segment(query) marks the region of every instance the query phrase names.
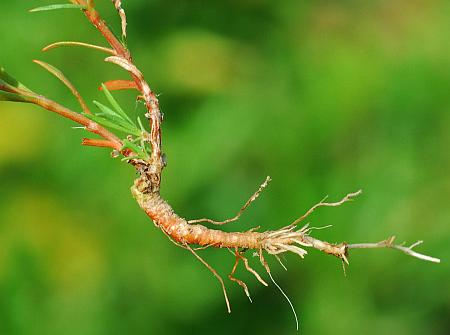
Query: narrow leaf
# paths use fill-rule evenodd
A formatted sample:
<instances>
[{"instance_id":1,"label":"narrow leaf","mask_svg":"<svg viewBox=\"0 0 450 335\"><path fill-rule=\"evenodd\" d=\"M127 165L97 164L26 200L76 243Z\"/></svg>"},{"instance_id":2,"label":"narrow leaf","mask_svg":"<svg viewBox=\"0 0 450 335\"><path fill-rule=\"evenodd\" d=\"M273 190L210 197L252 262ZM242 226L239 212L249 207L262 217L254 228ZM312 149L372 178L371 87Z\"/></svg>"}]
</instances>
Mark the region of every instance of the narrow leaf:
<instances>
[{"instance_id":1,"label":"narrow leaf","mask_svg":"<svg viewBox=\"0 0 450 335\"><path fill-rule=\"evenodd\" d=\"M135 152L137 153L142 152L142 150L139 146L132 142L126 139L124 140L123 141L123 145L122 150L125 149L131 149Z\"/></svg>"},{"instance_id":2,"label":"narrow leaf","mask_svg":"<svg viewBox=\"0 0 450 335\"><path fill-rule=\"evenodd\" d=\"M126 160L136 158L140 158L144 160L146 160L150 157L149 156L146 151L144 151L141 147L130 141L126 139L124 140L123 141L123 146L121 150L128 149L130 149L138 155L136 157L132 157L134 156L124 158L124 160Z\"/></svg>"},{"instance_id":3,"label":"narrow leaf","mask_svg":"<svg viewBox=\"0 0 450 335\"><path fill-rule=\"evenodd\" d=\"M37 60L33 60L33 62L39 65L45 69L61 81L65 86L69 88L72 93L78 101L80 105L85 113L90 113L89 109L78 91L75 87L60 70L53 66L47 63Z\"/></svg>"},{"instance_id":4,"label":"narrow leaf","mask_svg":"<svg viewBox=\"0 0 450 335\"><path fill-rule=\"evenodd\" d=\"M105 115L109 115L113 116L117 118L121 118L121 116L114 111L108 107L104 105L99 102L94 100L93 102Z\"/></svg>"},{"instance_id":5,"label":"narrow leaf","mask_svg":"<svg viewBox=\"0 0 450 335\"><path fill-rule=\"evenodd\" d=\"M16 79L9 75L3 67L0 67L0 79L1 79L7 83L15 87L18 87L19 83Z\"/></svg>"},{"instance_id":6,"label":"narrow leaf","mask_svg":"<svg viewBox=\"0 0 450 335\"><path fill-rule=\"evenodd\" d=\"M83 113L84 116L97 123L103 126L117 130L127 134L132 134L137 136L140 134L136 134L133 130L129 128L119 124L104 117L97 115Z\"/></svg>"},{"instance_id":7,"label":"narrow leaf","mask_svg":"<svg viewBox=\"0 0 450 335\"><path fill-rule=\"evenodd\" d=\"M106 60L104 61L109 62L115 64L121 67L127 71L140 78L142 75L135 65L134 65L124 58L120 56L111 56L104 59Z\"/></svg>"},{"instance_id":8,"label":"narrow leaf","mask_svg":"<svg viewBox=\"0 0 450 335\"><path fill-rule=\"evenodd\" d=\"M27 97L21 95L8 92L0 90L0 101L22 102L26 102L24 103L30 102L27 98Z\"/></svg>"},{"instance_id":9,"label":"narrow leaf","mask_svg":"<svg viewBox=\"0 0 450 335\"><path fill-rule=\"evenodd\" d=\"M113 0L114 5L118 12L121 20L122 36L124 38L126 38L126 33L127 21L125 11L122 9L121 4L121 0Z\"/></svg>"},{"instance_id":10,"label":"narrow leaf","mask_svg":"<svg viewBox=\"0 0 450 335\"><path fill-rule=\"evenodd\" d=\"M22 89L30 92L31 91L27 88L25 86L10 75L9 75L3 67L0 67L0 79L7 83L8 84L14 87Z\"/></svg>"},{"instance_id":11,"label":"narrow leaf","mask_svg":"<svg viewBox=\"0 0 450 335\"><path fill-rule=\"evenodd\" d=\"M71 41L61 41L63 42L59 42L53 43L43 48L42 51L49 51L49 50L63 46L79 46L88 48L100 51L102 51L109 54L114 55L116 54L114 50L112 49L96 45L81 42Z\"/></svg>"},{"instance_id":12,"label":"narrow leaf","mask_svg":"<svg viewBox=\"0 0 450 335\"><path fill-rule=\"evenodd\" d=\"M106 97L111 105L115 110L115 111L132 124L133 124L132 120L129 117L123 110L104 84L102 84L103 91Z\"/></svg>"},{"instance_id":13,"label":"narrow leaf","mask_svg":"<svg viewBox=\"0 0 450 335\"><path fill-rule=\"evenodd\" d=\"M82 141L82 145L87 146L103 147L107 147L114 148L114 144L110 141L109 140L99 139L83 138Z\"/></svg>"},{"instance_id":14,"label":"narrow leaf","mask_svg":"<svg viewBox=\"0 0 450 335\"><path fill-rule=\"evenodd\" d=\"M137 85L134 81L128 80L112 80L104 83L103 84L100 88L98 89L103 90L103 85L106 86L109 91L120 90L134 89L138 89Z\"/></svg>"},{"instance_id":15,"label":"narrow leaf","mask_svg":"<svg viewBox=\"0 0 450 335\"><path fill-rule=\"evenodd\" d=\"M51 5L39 7L29 10L29 12L36 12L53 10L64 9L84 9L88 8L84 5L74 4L55 4Z\"/></svg>"},{"instance_id":16,"label":"narrow leaf","mask_svg":"<svg viewBox=\"0 0 450 335\"><path fill-rule=\"evenodd\" d=\"M124 127L128 129L129 129L130 133L140 137L140 132L135 124L124 119L123 118L122 116L106 106L94 100L94 104L101 110L103 115L101 116Z\"/></svg>"},{"instance_id":17,"label":"narrow leaf","mask_svg":"<svg viewBox=\"0 0 450 335\"><path fill-rule=\"evenodd\" d=\"M147 132L146 131L146 130L143 125L139 116L137 117L138 123L143 133Z\"/></svg>"}]
</instances>

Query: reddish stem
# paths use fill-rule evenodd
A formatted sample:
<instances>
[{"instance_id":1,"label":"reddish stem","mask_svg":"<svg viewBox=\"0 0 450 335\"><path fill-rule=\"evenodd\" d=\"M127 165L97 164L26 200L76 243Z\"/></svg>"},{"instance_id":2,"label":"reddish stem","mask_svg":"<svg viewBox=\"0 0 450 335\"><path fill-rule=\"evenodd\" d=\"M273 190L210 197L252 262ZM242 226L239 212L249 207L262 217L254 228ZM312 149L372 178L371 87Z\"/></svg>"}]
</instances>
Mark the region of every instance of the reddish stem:
<instances>
[{"instance_id":1,"label":"reddish stem","mask_svg":"<svg viewBox=\"0 0 450 335\"><path fill-rule=\"evenodd\" d=\"M0 82L0 90L20 95L24 101L38 105L48 110L56 113L64 117L74 121L81 125L85 126L88 131L99 135L111 143L111 147L120 151L123 145L120 139L115 135L95 122L78 113L75 112L43 96L30 91L26 91L8 84Z\"/></svg>"},{"instance_id":2,"label":"reddish stem","mask_svg":"<svg viewBox=\"0 0 450 335\"><path fill-rule=\"evenodd\" d=\"M128 71L136 84L136 86L142 95L148 112L146 116L150 121L151 128L149 141L152 147L151 158L149 163L152 167L155 184L155 190L159 189L161 172L164 166L162 158L161 141L161 128L162 118L159 106L159 102L156 96L144 78L142 74L133 64L131 55L127 48L116 38L94 7L93 0L87 2L83 0L72 0L73 3L87 5L87 9L83 11L87 18L103 36L114 50L117 56L123 58L128 63L132 65L133 70Z\"/></svg>"},{"instance_id":3,"label":"reddish stem","mask_svg":"<svg viewBox=\"0 0 450 335\"><path fill-rule=\"evenodd\" d=\"M72 120L86 127L86 130L99 135L106 140L110 141L112 145L111 147L117 150L121 150L123 145L120 139L115 135L99 125L96 122L92 121L84 116L73 111L57 103L42 96L33 94L29 96L31 102L44 108L48 110L56 113L62 116Z\"/></svg>"}]
</instances>

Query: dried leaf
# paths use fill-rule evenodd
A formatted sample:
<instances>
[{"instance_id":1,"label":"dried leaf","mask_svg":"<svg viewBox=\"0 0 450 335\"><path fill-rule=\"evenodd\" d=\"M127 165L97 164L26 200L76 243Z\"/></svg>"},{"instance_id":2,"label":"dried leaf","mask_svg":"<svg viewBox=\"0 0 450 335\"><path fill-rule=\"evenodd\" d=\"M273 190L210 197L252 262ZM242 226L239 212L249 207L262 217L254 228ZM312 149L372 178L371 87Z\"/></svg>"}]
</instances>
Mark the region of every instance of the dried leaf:
<instances>
[{"instance_id":1,"label":"dried leaf","mask_svg":"<svg viewBox=\"0 0 450 335\"><path fill-rule=\"evenodd\" d=\"M98 89L103 90L103 85L106 86L109 91L120 90L134 89L138 89L138 88L135 82L130 80L112 80L104 83L103 84L100 88Z\"/></svg>"},{"instance_id":2,"label":"dried leaf","mask_svg":"<svg viewBox=\"0 0 450 335\"><path fill-rule=\"evenodd\" d=\"M113 49L96 45L81 42L73 41L63 41L59 42L53 43L43 48L42 51L49 51L49 50L63 46L79 46L88 48L104 52L113 55L115 55L115 51Z\"/></svg>"},{"instance_id":3,"label":"dried leaf","mask_svg":"<svg viewBox=\"0 0 450 335\"><path fill-rule=\"evenodd\" d=\"M79 93L75 87L65 76L60 70L53 66L47 63L37 60L33 60L33 62L41 66L52 74L60 80L65 86L69 88L72 93L78 101L80 105L85 113L90 113L89 109Z\"/></svg>"},{"instance_id":4,"label":"dried leaf","mask_svg":"<svg viewBox=\"0 0 450 335\"><path fill-rule=\"evenodd\" d=\"M113 3L115 7L119 14L121 21L122 35L125 39L127 34L126 33L127 21L125 11L122 9L121 4L121 0L112 0Z\"/></svg>"}]
</instances>

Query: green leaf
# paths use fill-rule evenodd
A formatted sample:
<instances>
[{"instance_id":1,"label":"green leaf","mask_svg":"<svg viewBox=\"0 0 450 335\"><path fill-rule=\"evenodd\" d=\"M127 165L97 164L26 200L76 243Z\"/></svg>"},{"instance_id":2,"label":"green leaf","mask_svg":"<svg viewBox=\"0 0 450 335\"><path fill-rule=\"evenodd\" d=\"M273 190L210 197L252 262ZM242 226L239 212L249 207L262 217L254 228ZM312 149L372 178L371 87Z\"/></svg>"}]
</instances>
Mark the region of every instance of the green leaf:
<instances>
[{"instance_id":1,"label":"green leaf","mask_svg":"<svg viewBox=\"0 0 450 335\"><path fill-rule=\"evenodd\" d=\"M132 142L127 139L124 139L123 142L123 146L121 150L127 149L131 149L133 152L137 154L137 159L138 158L140 158L144 160L148 160L149 158L149 156L147 152L141 147ZM136 157L126 157L122 160L127 160L131 159L136 158Z\"/></svg>"},{"instance_id":2,"label":"green leaf","mask_svg":"<svg viewBox=\"0 0 450 335\"><path fill-rule=\"evenodd\" d=\"M124 139L123 141L123 145L122 150L127 148L132 150L138 153L142 151L142 148L137 145L131 141L127 140L129 139Z\"/></svg>"},{"instance_id":3,"label":"green leaf","mask_svg":"<svg viewBox=\"0 0 450 335\"><path fill-rule=\"evenodd\" d=\"M117 123L107 119L107 118L100 116L91 114L83 113L84 116L99 124L108 128L111 128L125 133L128 134L132 133L132 130Z\"/></svg>"},{"instance_id":4,"label":"green leaf","mask_svg":"<svg viewBox=\"0 0 450 335\"><path fill-rule=\"evenodd\" d=\"M142 135L140 130L136 127L136 125L125 120L118 114L117 113L106 106L94 100L94 104L102 111L102 114L96 114L96 115L104 118L112 122L117 124L122 127L128 129L128 132L136 136L140 136Z\"/></svg>"},{"instance_id":5,"label":"green leaf","mask_svg":"<svg viewBox=\"0 0 450 335\"><path fill-rule=\"evenodd\" d=\"M120 115L119 115L111 109L108 107L99 102L94 100L93 102L96 106L96 107L100 109L104 114L113 116L122 119Z\"/></svg>"},{"instance_id":6,"label":"green leaf","mask_svg":"<svg viewBox=\"0 0 450 335\"><path fill-rule=\"evenodd\" d=\"M15 86L13 87L18 87L19 83L16 79L9 75L3 67L0 67L0 79L2 79L2 80L10 85Z\"/></svg>"},{"instance_id":7,"label":"green leaf","mask_svg":"<svg viewBox=\"0 0 450 335\"><path fill-rule=\"evenodd\" d=\"M29 89L24 86L24 85L7 73L5 69L2 67L0 67L0 79L12 86L18 88L28 91L30 91Z\"/></svg>"},{"instance_id":8,"label":"green leaf","mask_svg":"<svg viewBox=\"0 0 450 335\"><path fill-rule=\"evenodd\" d=\"M140 126L142 132L145 133L146 131L143 125L139 116L137 118L139 126Z\"/></svg>"},{"instance_id":9,"label":"green leaf","mask_svg":"<svg viewBox=\"0 0 450 335\"><path fill-rule=\"evenodd\" d=\"M64 9L84 9L88 8L84 5L72 4L55 4L51 5L39 7L29 10L29 12L36 12L53 10Z\"/></svg>"},{"instance_id":10,"label":"green leaf","mask_svg":"<svg viewBox=\"0 0 450 335\"><path fill-rule=\"evenodd\" d=\"M0 101L4 101L21 102L29 102L27 98L21 95L8 92L0 90Z\"/></svg>"},{"instance_id":11,"label":"green leaf","mask_svg":"<svg viewBox=\"0 0 450 335\"><path fill-rule=\"evenodd\" d=\"M123 110L107 88L106 85L102 84L103 91L106 97L111 105L120 116L121 114L121 116L132 124L133 124L132 120L129 117Z\"/></svg>"},{"instance_id":12,"label":"green leaf","mask_svg":"<svg viewBox=\"0 0 450 335\"><path fill-rule=\"evenodd\" d=\"M16 87L10 84L15 84L12 79L13 78L9 77L4 76L0 78L0 101L4 101L25 102L30 102L29 98L25 94L21 94L22 91L20 90ZM3 78L4 78L8 80L8 82L2 79Z\"/></svg>"}]
</instances>

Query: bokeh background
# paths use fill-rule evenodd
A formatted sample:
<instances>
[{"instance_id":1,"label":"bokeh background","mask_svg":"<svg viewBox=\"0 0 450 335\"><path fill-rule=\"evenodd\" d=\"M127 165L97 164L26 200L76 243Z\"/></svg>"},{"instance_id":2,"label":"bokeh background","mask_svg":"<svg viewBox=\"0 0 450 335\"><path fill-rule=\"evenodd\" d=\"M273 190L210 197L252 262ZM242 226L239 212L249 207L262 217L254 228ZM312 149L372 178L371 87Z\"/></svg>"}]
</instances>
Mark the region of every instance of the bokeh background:
<instances>
[{"instance_id":1,"label":"bokeh background","mask_svg":"<svg viewBox=\"0 0 450 335\"><path fill-rule=\"evenodd\" d=\"M449 202L450 196L450 2L443 0L391 1L275 1L253 0L204 1L124 0L129 19L128 44L152 87L159 93L164 116L164 149L168 158L161 191L180 215L189 218L208 217L222 219L233 215L269 174L274 181L239 221L224 229L245 230L258 225L267 230L288 224L326 194L333 201L361 187L365 192L357 201L338 208L323 208L309 219L313 226L334 225L314 234L328 241L375 242L394 234L410 244L420 238L426 242L419 250L444 259L440 265L423 262L391 250L354 251L346 278L338 260L312 250L304 261L292 254L285 257L288 273L271 259L272 273L293 301L300 318L300 334L450 334ZM265 289L241 268L237 275L247 281L254 301L251 305L236 283L227 282L233 313L228 316L218 282L192 255L172 244L144 215L128 192L136 173L128 166L110 158L109 151L79 146L83 131L70 129L75 124L33 106L2 102L0 110L0 334L295 334L295 323L287 302L273 285ZM119 68L102 62L103 55L83 48L59 49L41 55L40 48L58 40L76 40L105 44L77 10L29 14L26 10L52 1L1 1L0 6L0 64L28 86L74 108L79 108L66 88L30 60L41 59L61 68L88 100L105 99L97 89L101 81L127 77ZM235 262L229 252L209 249L201 253L225 277ZM117 32L120 24L109 1L97 0L97 5ZM131 93L116 93L130 115L143 114ZM250 259L255 268L264 273L256 259Z\"/></svg>"}]
</instances>

